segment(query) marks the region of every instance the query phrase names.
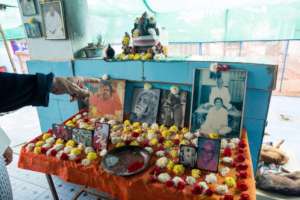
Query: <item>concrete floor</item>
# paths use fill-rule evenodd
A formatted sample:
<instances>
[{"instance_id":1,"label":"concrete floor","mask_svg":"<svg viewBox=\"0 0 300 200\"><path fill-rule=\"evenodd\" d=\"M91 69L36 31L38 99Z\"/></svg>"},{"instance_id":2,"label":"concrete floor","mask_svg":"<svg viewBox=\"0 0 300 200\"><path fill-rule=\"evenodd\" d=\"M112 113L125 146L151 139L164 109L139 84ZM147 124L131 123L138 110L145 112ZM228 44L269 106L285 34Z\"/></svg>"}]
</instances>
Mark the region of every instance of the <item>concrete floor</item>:
<instances>
[{"instance_id":1,"label":"concrete floor","mask_svg":"<svg viewBox=\"0 0 300 200\"><path fill-rule=\"evenodd\" d=\"M37 113L35 108L31 107L26 107L4 116L0 117L0 125L8 134L11 139L15 154L14 162L7 167L10 175L15 200L30 200L51 199L51 197L46 180L43 174L20 169L17 168L18 153L21 145L25 142L40 134L40 127ZM270 106L268 118L268 124L265 131L271 135L265 137L264 141L271 141L276 142L285 138L285 142L282 146L289 156L290 160L286 168L293 171L296 170L300 170L300 154L296 154L299 152L300 136L300 98L276 96L272 96ZM64 182L58 178L55 178L54 181L58 189L60 199L67 200L80 189L80 186ZM289 198L258 191L257 199L262 200L285 199L289 199ZM87 194L80 196L80 199L96 199L93 196ZM293 199L300 199L300 198L290 198Z\"/></svg>"}]
</instances>

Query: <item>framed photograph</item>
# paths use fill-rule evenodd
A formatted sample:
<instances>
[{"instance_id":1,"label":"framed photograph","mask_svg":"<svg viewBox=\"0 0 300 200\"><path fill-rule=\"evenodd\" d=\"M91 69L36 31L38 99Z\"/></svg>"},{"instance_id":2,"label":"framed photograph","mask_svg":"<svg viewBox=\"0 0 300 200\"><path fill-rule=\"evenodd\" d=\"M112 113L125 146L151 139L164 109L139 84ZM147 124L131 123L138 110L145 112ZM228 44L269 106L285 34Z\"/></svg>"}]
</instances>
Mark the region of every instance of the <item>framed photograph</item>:
<instances>
[{"instance_id":1,"label":"framed photograph","mask_svg":"<svg viewBox=\"0 0 300 200\"><path fill-rule=\"evenodd\" d=\"M187 92L185 91L180 91L179 94L173 94L168 90L162 90L161 92L160 99L160 103L158 113L158 123L161 124L168 126L176 125L178 127L184 127L185 121L186 106L187 96Z\"/></svg>"},{"instance_id":2,"label":"framed photograph","mask_svg":"<svg viewBox=\"0 0 300 200\"><path fill-rule=\"evenodd\" d=\"M133 94L133 99L131 108L130 119L132 121L147 122L145 123L151 124L156 122L159 104L160 96L160 90L158 89L150 89L146 90L143 88L135 88Z\"/></svg>"},{"instance_id":3,"label":"framed photograph","mask_svg":"<svg viewBox=\"0 0 300 200\"><path fill-rule=\"evenodd\" d=\"M32 23L24 23L25 28L28 38L38 38L42 37L42 32L40 27L41 27L39 22L36 22Z\"/></svg>"},{"instance_id":4,"label":"framed photograph","mask_svg":"<svg viewBox=\"0 0 300 200\"><path fill-rule=\"evenodd\" d=\"M53 134L57 137L55 138L60 138L65 140L66 141L70 139L72 139L72 134L73 130L72 130L73 128L66 126L62 124L53 124L52 127Z\"/></svg>"},{"instance_id":5,"label":"framed photograph","mask_svg":"<svg viewBox=\"0 0 300 200\"><path fill-rule=\"evenodd\" d=\"M220 139L214 140L216 139L210 139L202 137L198 137L197 156L197 168L204 170L213 172L217 172L218 171L218 167L220 152Z\"/></svg>"},{"instance_id":6,"label":"framed photograph","mask_svg":"<svg viewBox=\"0 0 300 200\"><path fill-rule=\"evenodd\" d=\"M242 129L243 116L245 96L246 91L247 73L246 71L238 70L231 70L217 73L219 75L212 75L209 69L195 69L194 79L192 105L190 120L191 120L191 127L192 131L199 130L203 135L207 135L211 133L217 133L221 136L226 137L239 137L241 133Z\"/></svg>"},{"instance_id":7,"label":"framed photograph","mask_svg":"<svg viewBox=\"0 0 300 200\"><path fill-rule=\"evenodd\" d=\"M37 14L37 12L35 0L19 0L19 3L24 17L25 16L33 16Z\"/></svg>"},{"instance_id":8,"label":"framed photograph","mask_svg":"<svg viewBox=\"0 0 300 200\"><path fill-rule=\"evenodd\" d=\"M179 162L185 166L189 168L194 168L196 164L197 158L197 151L196 147L185 145L180 145Z\"/></svg>"},{"instance_id":9,"label":"framed photograph","mask_svg":"<svg viewBox=\"0 0 300 200\"><path fill-rule=\"evenodd\" d=\"M110 125L108 123L104 123L96 122L95 124L95 128L93 138L93 148L98 151L105 149L107 149L109 138L110 129Z\"/></svg>"},{"instance_id":10,"label":"framed photograph","mask_svg":"<svg viewBox=\"0 0 300 200\"><path fill-rule=\"evenodd\" d=\"M86 147L92 147L93 143L92 144L93 138L93 132L89 130L76 128L73 128L72 137L73 140L79 144L83 144Z\"/></svg>"},{"instance_id":11,"label":"framed photograph","mask_svg":"<svg viewBox=\"0 0 300 200\"><path fill-rule=\"evenodd\" d=\"M45 35L46 39L53 40L65 39L67 38L64 18L63 9L61 1L52 1L50 2L46 2L42 4L41 3L41 7L43 22L45 31Z\"/></svg>"},{"instance_id":12,"label":"framed photograph","mask_svg":"<svg viewBox=\"0 0 300 200\"><path fill-rule=\"evenodd\" d=\"M91 117L97 118L104 117L108 119L113 119L118 121L122 121L123 119L124 100L125 94L125 80L103 80L99 83L88 83L86 86L91 92L89 99L89 113Z\"/></svg>"}]
</instances>

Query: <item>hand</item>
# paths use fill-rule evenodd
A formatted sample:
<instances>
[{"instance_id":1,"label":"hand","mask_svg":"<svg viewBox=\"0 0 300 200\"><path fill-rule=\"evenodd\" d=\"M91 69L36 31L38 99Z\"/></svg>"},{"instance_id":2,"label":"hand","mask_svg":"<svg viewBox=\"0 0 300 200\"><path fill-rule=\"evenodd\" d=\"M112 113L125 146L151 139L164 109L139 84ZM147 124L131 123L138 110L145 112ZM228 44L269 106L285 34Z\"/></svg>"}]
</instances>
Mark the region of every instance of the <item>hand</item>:
<instances>
[{"instance_id":1,"label":"hand","mask_svg":"<svg viewBox=\"0 0 300 200\"><path fill-rule=\"evenodd\" d=\"M52 86L51 91L51 93L59 95L62 94L69 94L72 98L71 100L79 99L83 101L86 101L89 96L89 92L87 88L83 85L86 83L100 83L101 80L96 78L92 78L74 77L54 77Z\"/></svg>"},{"instance_id":2,"label":"hand","mask_svg":"<svg viewBox=\"0 0 300 200\"><path fill-rule=\"evenodd\" d=\"M3 156L5 160L6 164L7 165L8 165L12 162L13 158L13 151L9 146L4 153Z\"/></svg>"}]
</instances>

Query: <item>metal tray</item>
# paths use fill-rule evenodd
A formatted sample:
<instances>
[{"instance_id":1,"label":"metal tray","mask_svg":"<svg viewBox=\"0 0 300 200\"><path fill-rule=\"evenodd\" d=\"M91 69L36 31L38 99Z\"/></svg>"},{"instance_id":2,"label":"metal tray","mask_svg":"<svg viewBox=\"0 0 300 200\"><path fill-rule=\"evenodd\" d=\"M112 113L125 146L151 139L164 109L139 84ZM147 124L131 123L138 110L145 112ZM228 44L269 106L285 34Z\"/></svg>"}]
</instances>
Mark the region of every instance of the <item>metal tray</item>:
<instances>
[{"instance_id":1,"label":"metal tray","mask_svg":"<svg viewBox=\"0 0 300 200\"><path fill-rule=\"evenodd\" d=\"M106 154L103 158L101 164L102 168L107 172L115 175L122 176L130 176L139 173L143 171L148 167L151 155L145 149L138 146L124 146L117 148L113 149ZM139 162L139 164L143 163L143 166L139 168L134 171L128 171L129 166L137 162Z\"/></svg>"}]
</instances>

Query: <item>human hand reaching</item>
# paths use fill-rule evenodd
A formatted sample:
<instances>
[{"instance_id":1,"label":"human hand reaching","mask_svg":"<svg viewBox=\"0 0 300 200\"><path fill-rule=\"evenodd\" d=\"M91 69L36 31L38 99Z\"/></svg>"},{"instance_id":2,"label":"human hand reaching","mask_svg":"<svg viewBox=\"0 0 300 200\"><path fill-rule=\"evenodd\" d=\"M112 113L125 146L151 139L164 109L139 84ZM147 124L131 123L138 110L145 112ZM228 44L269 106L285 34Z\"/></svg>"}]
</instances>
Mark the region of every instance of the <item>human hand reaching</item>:
<instances>
[{"instance_id":1,"label":"human hand reaching","mask_svg":"<svg viewBox=\"0 0 300 200\"><path fill-rule=\"evenodd\" d=\"M13 151L9 146L5 151L3 155L6 165L8 165L12 162L13 158Z\"/></svg>"},{"instance_id":2,"label":"human hand reaching","mask_svg":"<svg viewBox=\"0 0 300 200\"><path fill-rule=\"evenodd\" d=\"M50 92L57 95L65 94L69 94L71 97L71 101L78 99L83 101L86 102L89 96L89 90L85 87L85 83L98 83L102 80L96 78L92 78L88 77L89 78L79 77L54 77L52 85Z\"/></svg>"}]
</instances>

